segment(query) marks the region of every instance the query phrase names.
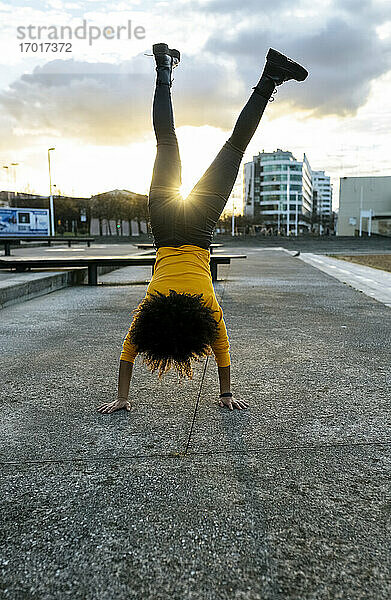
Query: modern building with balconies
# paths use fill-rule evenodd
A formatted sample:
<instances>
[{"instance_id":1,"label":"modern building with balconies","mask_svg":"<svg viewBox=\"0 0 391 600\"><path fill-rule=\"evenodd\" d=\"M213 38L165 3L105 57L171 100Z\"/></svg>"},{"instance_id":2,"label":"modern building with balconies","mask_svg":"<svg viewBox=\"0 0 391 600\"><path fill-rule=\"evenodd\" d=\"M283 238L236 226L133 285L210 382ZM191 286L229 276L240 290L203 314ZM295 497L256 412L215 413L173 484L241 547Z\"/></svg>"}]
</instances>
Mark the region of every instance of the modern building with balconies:
<instances>
[{"instance_id":1,"label":"modern building with balconies","mask_svg":"<svg viewBox=\"0 0 391 600\"><path fill-rule=\"evenodd\" d=\"M333 219L332 202L332 186L330 182L330 177L326 175L324 171L312 171L313 181L313 209L314 219L319 229L319 233L323 233L325 228L330 227Z\"/></svg>"},{"instance_id":2,"label":"modern building with balconies","mask_svg":"<svg viewBox=\"0 0 391 600\"><path fill-rule=\"evenodd\" d=\"M311 168L305 153L302 161L298 161L291 152L278 149L272 153L262 152L253 157L253 161L244 165L244 214L259 219L260 224L291 233L307 231L311 229L311 224L313 200L313 185Z\"/></svg>"}]
</instances>

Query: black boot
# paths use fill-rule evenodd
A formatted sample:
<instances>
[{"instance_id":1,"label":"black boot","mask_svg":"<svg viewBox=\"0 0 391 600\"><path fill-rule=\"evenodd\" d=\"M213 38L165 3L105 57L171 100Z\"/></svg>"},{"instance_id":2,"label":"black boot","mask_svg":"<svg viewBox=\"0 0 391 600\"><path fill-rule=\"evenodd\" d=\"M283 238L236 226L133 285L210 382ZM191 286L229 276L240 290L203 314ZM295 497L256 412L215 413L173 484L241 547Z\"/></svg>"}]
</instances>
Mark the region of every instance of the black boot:
<instances>
[{"instance_id":1,"label":"black boot","mask_svg":"<svg viewBox=\"0 0 391 600\"><path fill-rule=\"evenodd\" d=\"M257 85L253 89L265 98L269 99L273 93L276 86L280 85L284 82L293 79L297 81L304 81L308 75L308 71L303 67L277 51L271 48L270 48L267 55L265 67L260 80Z\"/></svg>"},{"instance_id":2,"label":"black boot","mask_svg":"<svg viewBox=\"0 0 391 600\"><path fill-rule=\"evenodd\" d=\"M157 79L157 83L172 86L172 70L180 63L180 52L175 49L169 49L167 44L163 43L153 44L153 53L156 63Z\"/></svg>"}]
</instances>

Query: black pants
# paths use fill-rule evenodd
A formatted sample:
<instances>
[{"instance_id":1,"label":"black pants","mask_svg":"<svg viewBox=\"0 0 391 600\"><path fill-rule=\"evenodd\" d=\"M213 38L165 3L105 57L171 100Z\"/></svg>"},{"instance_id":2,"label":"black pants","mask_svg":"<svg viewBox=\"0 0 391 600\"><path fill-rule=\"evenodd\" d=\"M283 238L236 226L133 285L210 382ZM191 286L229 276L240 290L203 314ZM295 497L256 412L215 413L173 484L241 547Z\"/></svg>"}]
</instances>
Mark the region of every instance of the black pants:
<instances>
[{"instance_id":1,"label":"black pants","mask_svg":"<svg viewBox=\"0 0 391 600\"><path fill-rule=\"evenodd\" d=\"M182 198L179 190L181 183L181 165L177 138L175 132L170 86L156 83L153 105L153 123L157 141L157 150L148 202L150 221L155 247L170 246L177 247L188 243L208 250L211 243L213 231L230 195L237 176L243 155L246 148L256 130L268 100L255 91L241 112L231 136L186 199Z\"/></svg>"}]
</instances>

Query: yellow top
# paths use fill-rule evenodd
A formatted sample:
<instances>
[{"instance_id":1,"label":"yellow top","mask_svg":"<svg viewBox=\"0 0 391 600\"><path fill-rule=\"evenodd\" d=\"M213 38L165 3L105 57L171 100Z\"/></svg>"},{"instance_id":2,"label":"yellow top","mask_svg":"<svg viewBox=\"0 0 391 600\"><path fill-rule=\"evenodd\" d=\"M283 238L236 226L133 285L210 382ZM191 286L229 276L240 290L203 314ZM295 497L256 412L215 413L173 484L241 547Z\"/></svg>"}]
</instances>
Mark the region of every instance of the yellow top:
<instances>
[{"instance_id":1,"label":"yellow top","mask_svg":"<svg viewBox=\"0 0 391 600\"><path fill-rule=\"evenodd\" d=\"M210 270L210 251L197 246L188 244L177 247L162 247L157 250L153 276L147 288L146 295L159 291L168 296L170 288L179 293L184 292L194 294L203 294L202 299L208 307L215 311L213 315L218 324L218 338L211 347L218 365L222 367L230 365L229 344L223 313L215 295ZM130 341L130 328L124 340L120 360L133 363L137 354L136 348Z\"/></svg>"}]
</instances>

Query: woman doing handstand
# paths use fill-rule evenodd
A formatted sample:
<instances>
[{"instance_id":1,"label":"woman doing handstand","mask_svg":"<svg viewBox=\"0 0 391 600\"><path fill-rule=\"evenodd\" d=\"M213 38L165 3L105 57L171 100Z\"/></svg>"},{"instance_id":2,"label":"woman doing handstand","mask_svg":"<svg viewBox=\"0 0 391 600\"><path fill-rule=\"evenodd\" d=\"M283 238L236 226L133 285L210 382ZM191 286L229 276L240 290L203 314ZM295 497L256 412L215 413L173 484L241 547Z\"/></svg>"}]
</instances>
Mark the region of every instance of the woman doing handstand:
<instances>
[{"instance_id":1,"label":"woman doing handstand","mask_svg":"<svg viewBox=\"0 0 391 600\"><path fill-rule=\"evenodd\" d=\"M181 165L175 129L171 97L172 71L180 62L180 53L161 43L153 46L157 74L153 105L153 123L157 141L157 150L148 202L150 221L156 250L156 259L153 276L148 286L145 297L138 306L128 332L124 340L120 360L117 399L98 408L104 414L123 408L130 410L129 389L135 357L140 353L151 372L158 371L159 378L173 366L181 376L193 377L192 361L197 361L213 352L217 363L220 387L219 405L238 409L247 408L248 404L234 398L230 388L230 364L229 343L222 310L215 296L210 270L210 246L214 228L232 191L244 153L257 128L264 111L276 87L289 80L303 81L309 75L302 66L273 49L269 49L262 75L247 103L240 114L231 135L207 170L185 200L180 196Z\"/></svg>"}]
</instances>

